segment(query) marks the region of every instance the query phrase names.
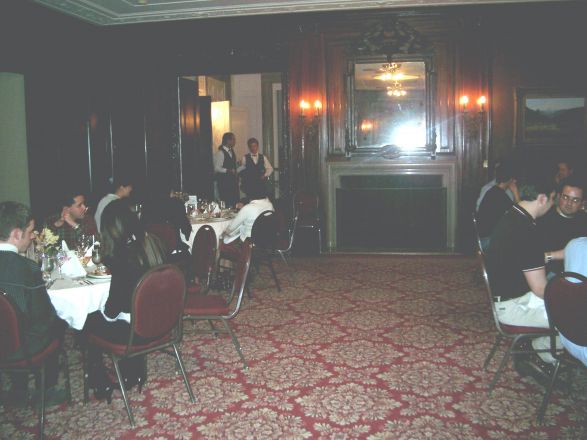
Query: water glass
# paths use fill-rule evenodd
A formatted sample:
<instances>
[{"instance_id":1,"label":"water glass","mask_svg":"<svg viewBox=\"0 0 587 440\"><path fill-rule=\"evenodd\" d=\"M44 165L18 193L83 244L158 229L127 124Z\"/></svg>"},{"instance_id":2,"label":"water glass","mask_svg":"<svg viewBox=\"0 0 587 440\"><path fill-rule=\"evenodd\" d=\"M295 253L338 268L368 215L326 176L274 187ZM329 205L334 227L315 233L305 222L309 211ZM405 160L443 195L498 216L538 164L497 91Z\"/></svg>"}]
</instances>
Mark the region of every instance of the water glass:
<instances>
[{"instance_id":1,"label":"water glass","mask_svg":"<svg viewBox=\"0 0 587 440\"><path fill-rule=\"evenodd\" d=\"M51 279L51 275L55 267L55 262L54 257L50 256L46 254L41 254L41 268L43 281L47 284Z\"/></svg>"}]
</instances>

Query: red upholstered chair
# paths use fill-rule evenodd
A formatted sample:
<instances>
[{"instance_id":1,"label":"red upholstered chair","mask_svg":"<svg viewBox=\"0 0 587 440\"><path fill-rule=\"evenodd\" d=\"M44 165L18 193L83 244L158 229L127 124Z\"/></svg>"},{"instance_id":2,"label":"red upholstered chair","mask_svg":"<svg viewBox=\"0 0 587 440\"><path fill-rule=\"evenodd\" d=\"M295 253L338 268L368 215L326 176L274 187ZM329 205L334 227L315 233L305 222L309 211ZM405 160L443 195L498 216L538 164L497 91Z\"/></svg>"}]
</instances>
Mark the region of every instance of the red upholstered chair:
<instances>
[{"instance_id":1,"label":"red upholstered chair","mask_svg":"<svg viewBox=\"0 0 587 440\"><path fill-rule=\"evenodd\" d=\"M216 261L217 247L217 239L214 229L209 225L203 225L197 232L193 242L192 251L192 270L195 278L194 283L187 286L187 295L195 294L206 293L210 286Z\"/></svg>"},{"instance_id":2,"label":"red upholstered chair","mask_svg":"<svg viewBox=\"0 0 587 440\"><path fill-rule=\"evenodd\" d=\"M0 291L0 371L18 373L40 373L40 399L39 422L39 438L44 439L45 386L45 369L46 361L50 355L58 351L62 356L66 380L66 391L69 403L71 403L71 396L68 363L66 354L62 348L61 341L57 338L50 342L49 345L40 352L28 356L22 360L14 361L6 360L7 357L20 350L27 354L27 347L20 338L21 332L22 319L19 319L19 310L6 293Z\"/></svg>"},{"instance_id":3,"label":"red upholstered chair","mask_svg":"<svg viewBox=\"0 0 587 440\"><path fill-rule=\"evenodd\" d=\"M544 352L550 351L549 349L539 350L534 350L531 348L528 350L520 350L517 346L522 339L527 338L532 338L544 336L549 336L554 333L548 328L507 325L500 322L498 318L496 306L496 297L492 291L487 273L484 254L478 249L478 255L486 288L487 296L491 309L497 333L495 342L488 355L484 363L484 369L486 369L501 343L505 339L510 339L511 342L500 363L488 388L488 392L491 393L502 372L510 357L516 354L531 354L537 351Z\"/></svg>"},{"instance_id":4,"label":"red upholstered chair","mask_svg":"<svg viewBox=\"0 0 587 440\"><path fill-rule=\"evenodd\" d=\"M111 356L131 426L135 426L134 418L129 402L119 366L120 360L148 354L158 350L162 350L172 347L186 387L191 403L196 402L185 371L178 345L181 339L182 330L181 326L186 287L184 277L180 270L175 265L167 264L152 268L140 279L133 293L130 325L131 330L128 342L124 344L117 344L90 333L87 337L88 343L98 347ZM151 342L135 345L134 340L137 335ZM84 393L87 397L88 385L86 380L84 384Z\"/></svg>"},{"instance_id":5,"label":"red upholstered chair","mask_svg":"<svg viewBox=\"0 0 587 440\"><path fill-rule=\"evenodd\" d=\"M322 241L321 232L321 224L319 200L318 195L305 191L299 191L295 193L293 200L294 218L297 218L296 229L308 229L317 231L318 235L318 243L319 251L321 254L321 245Z\"/></svg>"},{"instance_id":6,"label":"red upholstered chair","mask_svg":"<svg viewBox=\"0 0 587 440\"><path fill-rule=\"evenodd\" d=\"M565 272L552 278L546 286L544 299L547 313L552 331L559 331L570 341L581 346L587 346L587 321L585 317L587 313L587 277L577 273ZM564 350L557 350L555 338L551 336L551 353L555 360L555 367L549 384L538 412L538 421L542 422L555 384L562 364L566 364L575 367L584 365Z\"/></svg>"},{"instance_id":7,"label":"red upholstered chair","mask_svg":"<svg viewBox=\"0 0 587 440\"><path fill-rule=\"evenodd\" d=\"M149 233L153 234L160 238L165 245L170 254L178 248L178 244L177 235L173 227L166 223L157 223L155 224L149 224L145 226L145 230Z\"/></svg>"},{"instance_id":8,"label":"red upholstered chair","mask_svg":"<svg viewBox=\"0 0 587 440\"><path fill-rule=\"evenodd\" d=\"M211 329L209 331L203 330L199 332L213 333L215 334L223 331L214 327L213 321L221 321L224 327L224 332L229 334L245 369L248 367L240 345L236 336L229 323L230 320L236 317L240 310L250 265L252 250L252 244L248 238L242 245L240 254L235 266L235 277L232 289L231 298L236 296L236 303L231 311L230 302L223 296L218 294L198 295L190 295L187 297L184 309L184 320L201 321L209 321Z\"/></svg>"}]
</instances>

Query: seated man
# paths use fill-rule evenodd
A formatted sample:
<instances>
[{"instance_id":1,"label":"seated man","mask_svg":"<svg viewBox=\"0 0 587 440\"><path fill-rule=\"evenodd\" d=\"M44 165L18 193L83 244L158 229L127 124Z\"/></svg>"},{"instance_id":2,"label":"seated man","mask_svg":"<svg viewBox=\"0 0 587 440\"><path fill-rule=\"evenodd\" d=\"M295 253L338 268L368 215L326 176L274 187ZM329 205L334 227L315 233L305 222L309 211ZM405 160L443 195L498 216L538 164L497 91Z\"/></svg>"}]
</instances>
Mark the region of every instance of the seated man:
<instances>
[{"instance_id":1,"label":"seated man","mask_svg":"<svg viewBox=\"0 0 587 440\"><path fill-rule=\"evenodd\" d=\"M32 240L34 224L29 208L19 203L7 201L0 203L0 290L4 291L13 301L23 317L21 334L22 342L27 348L30 355L40 352L56 337L63 335L65 323L58 318L46 290L39 267L35 262L20 255L26 251ZM64 400L64 394L56 391L54 387L57 382L58 369L57 356L48 360L46 371L47 400L56 404ZM10 403L21 405L26 403L28 398L27 387L27 378L25 374L15 374L12 379L13 387L9 399ZM7 360L17 360L25 358L25 353L17 352Z\"/></svg>"},{"instance_id":2,"label":"seated man","mask_svg":"<svg viewBox=\"0 0 587 440\"><path fill-rule=\"evenodd\" d=\"M587 237L574 238L569 242L565 249L565 271L574 272L587 276ZM566 348L568 352L587 366L587 347L576 344L572 342L561 333L560 338L562 345Z\"/></svg>"},{"instance_id":3,"label":"seated man","mask_svg":"<svg viewBox=\"0 0 587 440\"><path fill-rule=\"evenodd\" d=\"M538 234L536 219L546 214L552 205L555 193L552 179L545 178L519 184L521 201L515 205L501 218L492 234L486 254L488 274L493 292L499 302L496 306L499 322L510 325L549 328L543 297L547 281L545 269L545 257ZM534 362L523 365L519 357L513 360L519 374L533 374L549 367L534 356ZM536 350L550 348L549 337L533 338L532 345ZM552 357L547 353L539 353L541 359L552 362ZM524 368L528 365L533 369Z\"/></svg>"},{"instance_id":4,"label":"seated man","mask_svg":"<svg viewBox=\"0 0 587 440\"><path fill-rule=\"evenodd\" d=\"M251 192L258 191L257 186L264 190L265 190L267 180L273 172L273 167L267 158L261 153L259 153L259 141L255 138L250 138L247 142L248 147L250 152L244 156L244 170L241 171L240 175L242 182L242 187L248 198Z\"/></svg>"},{"instance_id":5,"label":"seated man","mask_svg":"<svg viewBox=\"0 0 587 440\"><path fill-rule=\"evenodd\" d=\"M261 213L268 210L273 211L273 205L267 196L264 190L257 188L258 189L250 194L251 201L242 207L235 218L231 222L223 234L223 244L227 245L234 242L240 238L241 242L251 237L251 233L254 222ZM221 251L223 246L221 243Z\"/></svg>"},{"instance_id":6,"label":"seated man","mask_svg":"<svg viewBox=\"0 0 587 440\"><path fill-rule=\"evenodd\" d=\"M482 201L477 213L478 227L478 231L483 249L486 249L489 242L489 238L500 218L512 207L513 203L512 199L507 195L506 190L510 190L513 194L518 194L514 170L511 165L504 163L496 169L496 185L491 188L486 194Z\"/></svg>"},{"instance_id":7,"label":"seated man","mask_svg":"<svg viewBox=\"0 0 587 440\"><path fill-rule=\"evenodd\" d=\"M483 200L488 191L492 188L497 184L497 178L494 178L483 186L477 199L475 208L477 212L478 211ZM514 162L510 159L505 159L496 163L494 169L496 175L497 177L498 169L505 163L507 167L511 169L515 168ZM519 195L517 191L515 193L512 189L508 188L505 191L508 196L514 203L518 203L520 200Z\"/></svg>"},{"instance_id":8,"label":"seated man","mask_svg":"<svg viewBox=\"0 0 587 440\"><path fill-rule=\"evenodd\" d=\"M570 240L577 237L587 236L587 214L580 210L583 202L583 183L578 180L574 175L561 182L560 189L556 205L551 208L547 214L542 217L537 221L538 233L543 243L543 249L546 253L549 263L547 266L548 271L556 273L561 272L563 268L564 249Z\"/></svg>"},{"instance_id":9,"label":"seated man","mask_svg":"<svg viewBox=\"0 0 587 440\"><path fill-rule=\"evenodd\" d=\"M86 215L88 209L85 203L85 196L78 192L71 192L62 199L60 214L49 217L46 221L46 226L67 243L69 249L75 249L79 239L82 234L90 235L98 232L92 217Z\"/></svg>"},{"instance_id":10,"label":"seated man","mask_svg":"<svg viewBox=\"0 0 587 440\"><path fill-rule=\"evenodd\" d=\"M133 189L132 183L128 180L117 180L112 184L113 193L106 194L99 202L96 209L94 216L95 221L98 233L100 229L100 221L102 213L105 207L111 202L117 199L121 198L125 198L129 197Z\"/></svg>"}]
</instances>

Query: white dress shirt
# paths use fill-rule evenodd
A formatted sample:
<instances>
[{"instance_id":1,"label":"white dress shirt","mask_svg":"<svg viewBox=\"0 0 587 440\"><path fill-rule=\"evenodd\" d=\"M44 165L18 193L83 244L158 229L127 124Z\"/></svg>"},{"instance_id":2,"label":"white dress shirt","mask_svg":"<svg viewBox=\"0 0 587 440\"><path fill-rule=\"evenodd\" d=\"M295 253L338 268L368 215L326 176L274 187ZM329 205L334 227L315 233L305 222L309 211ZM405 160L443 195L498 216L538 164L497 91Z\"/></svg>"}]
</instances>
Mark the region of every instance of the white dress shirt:
<instances>
[{"instance_id":1,"label":"white dress shirt","mask_svg":"<svg viewBox=\"0 0 587 440\"><path fill-rule=\"evenodd\" d=\"M273 172L274 170L269 160L266 155L263 155L264 161L265 170L264 177L266 178L270 176ZM259 158L259 154L261 153L258 153L254 155L251 153L249 153L254 164L257 165Z\"/></svg>"},{"instance_id":2,"label":"white dress shirt","mask_svg":"<svg viewBox=\"0 0 587 440\"><path fill-rule=\"evenodd\" d=\"M242 208L228 226L224 233L224 237L223 240L225 244L231 243L240 237L242 242L251 236L252 226L259 215L266 210L274 211L272 203L268 198L253 200Z\"/></svg>"},{"instance_id":3,"label":"white dress shirt","mask_svg":"<svg viewBox=\"0 0 587 440\"><path fill-rule=\"evenodd\" d=\"M226 173L227 169L223 167L224 160L225 156L224 155L223 150L227 152L230 156L231 150L227 146L222 145L222 151L220 148L214 155L214 173ZM237 173L243 170L245 166L238 166L238 160L237 162ZM236 153L232 152L235 154L235 162L236 160Z\"/></svg>"},{"instance_id":4,"label":"white dress shirt","mask_svg":"<svg viewBox=\"0 0 587 440\"><path fill-rule=\"evenodd\" d=\"M104 196L98 203L94 217L98 232L100 232L101 216L106 206L113 201L120 198L115 194L110 193Z\"/></svg>"}]
</instances>

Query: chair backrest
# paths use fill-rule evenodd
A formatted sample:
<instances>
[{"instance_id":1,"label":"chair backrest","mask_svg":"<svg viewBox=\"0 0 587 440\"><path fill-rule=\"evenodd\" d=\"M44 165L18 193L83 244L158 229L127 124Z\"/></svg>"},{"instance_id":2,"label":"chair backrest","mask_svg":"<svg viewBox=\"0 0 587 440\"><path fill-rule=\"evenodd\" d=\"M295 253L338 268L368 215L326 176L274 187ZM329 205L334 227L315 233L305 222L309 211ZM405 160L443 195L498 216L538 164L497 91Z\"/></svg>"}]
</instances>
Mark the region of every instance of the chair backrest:
<instances>
[{"instance_id":1,"label":"chair backrest","mask_svg":"<svg viewBox=\"0 0 587 440\"><path fill-rule=\"evenodd\" d=\"M148 338L156 338L165 336L178 325L183 314L186 288L185 279L182 273L174 264L164 264L153 268L146 272L138 282L133 294L132 301L131 324L132 330L128 346L132 345L133 334Z\"/></svg>"},{"instance_id":2,"label":"chair backrest","mask_svg":"<svg viewBox=\"0 0 587 440\"><path fill-rule=\"evenodd\" d=\"M20 331L17 309L13 302L5 292L0 291L0 361L14 353L21 348Z\"/></svg>"},{"instance_id":3,"label":"chair backrest","mask_svg":"<svg viewBox=\"0 0 587 440\"><path fill-rule=\"evenodd\" d=\"M576 344L587 347L587 277L577 273L571 272L565 272L556 276L550 280L546 287L544 297L546 309L550 324L555 327L568 339Z\"/></svg>"},{"instance_id":4,"label":"chair backrest","mask_svg":"<svg viewBox=\"0 0 587 440\"><path fill-rule=\"evenodd\" d=\"M270 210L266 210L259 215L253 224L251 232L251 240L254 246L257 248L270 250L275 248L278 230L278 220L274 212Z\"/></svg>"},{"instance_id":5,"label":"chair backrest","mask_svg":"<svg viewBox=\"0 0 587 440\"><path fill-rule=\"evenodd\" d=\"M485 257L484 253L482 251L480 245L477 251L478 259L479 260L486 289L487 297L491 307L492 313L496 327L501 330L501 326L500 322L498 318L497 311L495 305L495 299L494 294L492 290L486 266Z\"/></svg>"},{"instance_id":6,"label":"chair backrest","mask_svg":"<svg viewBox=\"0 0 587 440\"><path fill-rule=\"evenodd\" d=\"M198 279L199 283L207 286L210 282L211 275L213 271L216 259L217 247L217 240L215 230L209 225L203 225L198 230L194 239L192 247L192 267L194 274Z\"/></svg>"},{"instance_id":7,"label":"chair backrest","mask_svg":"<svg viewBox=\"0 0 587 440\"><path fill-rule=\"evenodd\" d=\"M287 222L285 216L282 211L276 209L275 214L277 218L277 227L278 225L277 236L276 249L282 251L290 251L292 247L294 239L297 223L297 216L292 220L289 226Z\"/></svg>"},{"instance_id":8,"label":"chair backrest","mask_svg":"<svg viewBox=\"0 0 587 440\"><path fill-rule=\"evenodd\" d=\"M297 217L301 223L306 224L319 222L319 199L317 194L305 191L299 191L295 193L293 200L294 206L294 217Z\"/></svg>"},{"instance_id":9,"label":"chair backrest","mask_svg":"<svg viewBox=\"0 0 587 440\"><path fill-rule=\"evenodd\" d=\"M246 239L243 243L235 269L235 276L232 290L230 298L237 296L237 302L235 308L227 319L230 319L237 315L240 309L242 302L247 279L251 262L252 250L253 245L250 239Z\"/></svg>"},{"instance_id":10,"label":"chair backrest","mask_svg":"<svg viewBox=\"0 0 587 440\"><path fill-rule=\"evenodd\" d=\"M169 224L165 223L154 223L146 225L145 229L148 233L152 233L161 239L170 253L178 248L177 234L173 227Z\"/></svg>"}]
</instances>

